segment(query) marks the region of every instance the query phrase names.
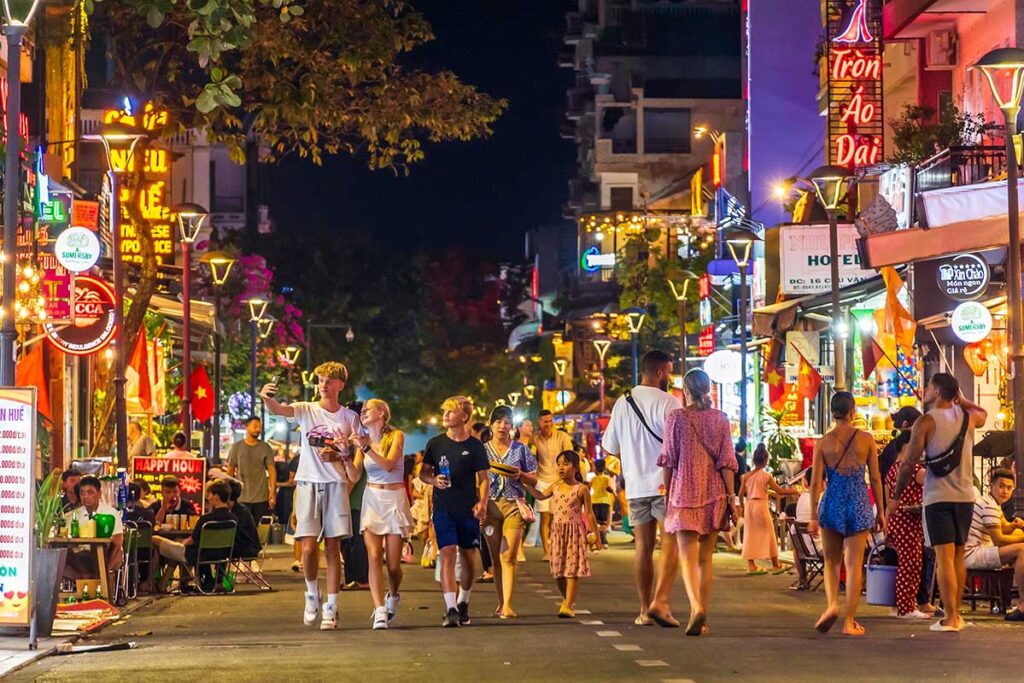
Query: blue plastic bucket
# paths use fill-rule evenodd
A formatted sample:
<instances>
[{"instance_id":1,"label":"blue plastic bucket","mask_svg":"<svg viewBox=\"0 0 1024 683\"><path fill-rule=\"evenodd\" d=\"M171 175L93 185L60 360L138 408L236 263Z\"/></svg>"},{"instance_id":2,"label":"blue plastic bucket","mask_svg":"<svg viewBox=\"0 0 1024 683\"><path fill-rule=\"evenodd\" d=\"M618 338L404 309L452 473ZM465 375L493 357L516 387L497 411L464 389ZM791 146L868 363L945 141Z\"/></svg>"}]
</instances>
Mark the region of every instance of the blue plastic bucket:
<instances>
[{"instance_id":1,"label":"blue plastic bucket","mask_svg":"<svg viewBox=\"0 0 1024 683\"><path fill-rule=\"evenodd\" d=\"M895 606L896 600L896 579L897 567L874 564L868 564L866 581L867 603L871 605L888 606Z\"/></svg>"}]
</instances>

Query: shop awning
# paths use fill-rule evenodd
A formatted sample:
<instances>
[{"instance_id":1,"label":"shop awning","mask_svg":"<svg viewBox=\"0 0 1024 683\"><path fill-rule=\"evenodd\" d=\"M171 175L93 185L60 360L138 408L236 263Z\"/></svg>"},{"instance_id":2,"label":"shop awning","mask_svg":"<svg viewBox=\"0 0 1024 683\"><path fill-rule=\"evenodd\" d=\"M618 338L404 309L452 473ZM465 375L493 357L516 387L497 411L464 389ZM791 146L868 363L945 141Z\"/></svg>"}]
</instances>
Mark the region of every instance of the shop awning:
<instances>
[{"instance_id":1,"label":"shop awning","mask_svg":"<svg viewBox=\"0 0 1024 683\"><path fill-rule=\"evenodd\" d=\"M598 397L590 396L578 396L568 404L562 412L567 415L577 415L594 414L598 413L600 406Z\"/></svg>"},{"instance_id":2,"label":"shop awning","mask_svg":"<svg viewBox=\"0 0 1024 683\"><path fill-rule=\"evenodd\" d=\"M171 319L180 322L184 317L183 305L180 301L160 295L154 294L150 300L150 309ZM191 317L192 324L211 332L214 328L215 309L213 304L199 300L191 300Z\"/></svg>"},{"instance_id":3,"label":"shop awning","mask_svg":"<svg viewBox=\"0 0 1024 683\"><path fill-rule=\"evenodd\" d=\"M1005 182L992 182L973 185L952 187L921 193L916 198L921 227L869 235L857 240L862 263L866 267L875 268L937 258L951 254L1006 246L1008 242L1007 195ZM1018 186L1018 194L1024 201L1024 182Z\"/></svg>"},{"instance_id":4,"label":"shop awning","mask_svg":"<svg viewBox=\"0 0 1024 683\"><path fill-rule=\"evenodd\" d=\"M928 330L941 329L949 326L950 322L950 312L942 312L917 320L918 325ZM1007 295L1001 295L980 302L994 314L1005 314L1006 311Z\"/></svg>"},{"instance_id":5,"label":"shop awning","mask_svg":"<svg viewBox=\"0 0 1024 683\"><path fill-rule=\"evenodd\" d=\"M798 320L805 319L828 325L831 321L831 292L826 291L818 294L807 295L753 310L753 332L755 336L765 337L786 332L794 329ZM854 306L877 295L886 288L882 276L876 276L840 289L840 301L842 305Z\"/></svg>"}]
</instances>

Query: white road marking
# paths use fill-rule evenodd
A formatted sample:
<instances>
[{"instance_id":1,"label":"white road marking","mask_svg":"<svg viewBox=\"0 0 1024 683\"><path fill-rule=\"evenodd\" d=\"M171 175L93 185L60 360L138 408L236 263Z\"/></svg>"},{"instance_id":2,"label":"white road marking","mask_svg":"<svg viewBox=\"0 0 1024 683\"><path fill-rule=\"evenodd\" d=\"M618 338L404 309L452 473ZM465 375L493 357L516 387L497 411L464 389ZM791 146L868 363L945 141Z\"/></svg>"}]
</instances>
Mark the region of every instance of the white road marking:
<instances>
[{"instance_id":1,"label":"white road marking","mask_svg":"<svg viewBox=\"0 0 1024 683\"><path fill-rule=\"evenodd\" d=\"M593 613L589 610L583 609L579 609L575 610L576 614L581 615L589 615Z\"/></svg>"},{"instance_id":2,"label":"white road marking","mask_svg":"<svg viewBox=\"0 0 1024 683\"><path fill-rule=\"evenodd\" d=\"M607 631L597 631L596 634L599 637L621 637L622 634L619 631L609 630Z\"/></svg>"},{"instance_id":3,"label":"white road marking","mask_svg":"<svg viewBox=\"0 0 1024 683\"><path fill-rule=\"evenodd\" d=\"M662 660L636 660L637 666L646 667L667 667L668 663Z\"/></svg>"},{"instance_id":4,"label":"white road marking","mask_svg":"<svg viewBox=\"0 0 1024 683\"><path fill-rule=\"evenodd\" d=\"M580 620L580 623L583 625L593 626L594 625L602 625L605 623L600 620Z\"/></svg>"},{"instance_id":5,"label":"white road marking","mask_svg":"<svg viewBox=\"0 0 1024 683\"><path fill-rule=\"evenodd\" d=\"M612 647L619 651L642 651L642 649L639 645L631 644L614 644Z\"/></svg>"}]
</instances>

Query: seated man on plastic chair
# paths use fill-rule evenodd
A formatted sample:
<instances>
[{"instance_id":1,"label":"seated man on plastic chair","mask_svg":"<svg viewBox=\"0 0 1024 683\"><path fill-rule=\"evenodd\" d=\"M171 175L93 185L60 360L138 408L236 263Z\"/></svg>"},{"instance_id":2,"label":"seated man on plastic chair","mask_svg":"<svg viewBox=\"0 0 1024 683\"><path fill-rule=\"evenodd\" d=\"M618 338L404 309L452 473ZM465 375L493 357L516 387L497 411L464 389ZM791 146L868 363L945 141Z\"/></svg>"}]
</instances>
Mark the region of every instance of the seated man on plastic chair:
<instances>
[{"instance_id":1,"label":"seated man on plastic chair","mask_svg":"<svg viewBox=\"0 0 1024 683\"><path fill-rule=\"evenodd\" d=\"M156 535L152 538L154 550L161 565L172 563L176 565L194 565L197 559L199 541L202 528L208 522L238 522L237 517L229 510L230 488L225 481L213 481L207 485L205 497L207 513L200 517L190 536L181 543ZM158 590L165 591L173 574L172 567L168 565L163 571L161 581ZM188 592L186 572L182 569L181 578L181 592Z\"/></svg>"},{"instance_id":2,"label":"seated man on plastic chair","mask_svg":"<svg viewBox=\"0 0 1024 683\"><path fill-rule=\"evenodd\" d=\"M1019 590L1024 590L1024 521L1017 519L1011 522L1006 519L1001 508L1012 496L1015 488L1015 476L1011 469L997 468L990 473L990 493L979 497L974 505L972 521L965 549L965 565L968 570L998 570L1007 564L1014 568L1015 582ZM1024 600L1006 614L1006 621L1024 621Z\"/></svg>"}]
</instances>

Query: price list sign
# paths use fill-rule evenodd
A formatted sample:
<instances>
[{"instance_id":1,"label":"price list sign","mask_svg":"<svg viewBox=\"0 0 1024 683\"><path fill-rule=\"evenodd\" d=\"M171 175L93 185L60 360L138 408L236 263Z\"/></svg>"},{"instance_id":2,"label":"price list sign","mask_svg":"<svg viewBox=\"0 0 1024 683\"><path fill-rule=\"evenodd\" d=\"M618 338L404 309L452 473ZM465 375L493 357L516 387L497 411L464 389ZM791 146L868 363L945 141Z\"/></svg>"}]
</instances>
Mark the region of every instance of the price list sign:
<instances>
[{"instance_id":1,"label":"price list sign","mask_svg":"<svg viewBox=\"0 0 1024 683\"><path fill-rule=\"evenodd\" d=\"M31 617L31 561L34 543L33 534L34 484L33 466L36 414L36 388L0 388L0 625L29 626Z\"/></svg>"}]
</instances>

